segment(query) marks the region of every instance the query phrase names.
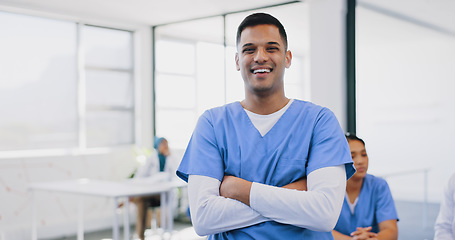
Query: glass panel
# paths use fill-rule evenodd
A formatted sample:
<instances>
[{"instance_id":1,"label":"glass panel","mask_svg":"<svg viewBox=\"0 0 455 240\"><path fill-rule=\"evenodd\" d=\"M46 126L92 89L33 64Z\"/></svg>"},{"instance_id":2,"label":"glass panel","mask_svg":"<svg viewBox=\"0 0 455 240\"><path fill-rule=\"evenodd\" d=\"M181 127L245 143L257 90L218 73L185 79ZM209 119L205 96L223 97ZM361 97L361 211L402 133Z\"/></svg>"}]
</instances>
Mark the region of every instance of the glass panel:
<instances>
[{"instance_id":1,"label":"glass panel","mask_svg":"<svg viewBox=\"0 0 455 240\"><path fill-rule=\"evenodd\" d=\"M156 90L156 97L157 107L162 108L194 108L196 104L195 99L196 92L195 91L195 81L193 77L189 77L178 75L162 74L158 74L156 78L156 84L155 82Z\"/></svg>"},{"instance_id":2,"label":"glass panel","mask_svg":"<svg viewBox=\"0 0 455 240\"><path fill-rule=\"evenodd\" d=\"M201 114L207 109L223 105L225 101L224 95L225 91L224 80L224 46L220 44L203 42L198 42L197 47L197 115Z\"/></svg>"},{"instance_id":3,"label":"glass panel","mask_svg":"<svg viewBox=\"0 0 455 240\"><path fill-rule=\"evenodd\" d=\"M86 73L87 105L115 106L122 107L133 107L133 81L131 78L131 74L129 73L114 71L109 71L87 70Z\"/></svg>"},{"instance_id":4,"label":"glass panel","mask_svg":"<svg viewBox=\"0 0 455 240\"><path fill-rule=\"evenodd\" d=\"M245 98L244 89L244 82L239 71L237 71L236 67L235 58L235 54L237 50L235 46L227 46L225 51L226 51L226 80L225 86L226 96L226 101L227 103L241 100Z\"/></svg>"},{"instance_id":5,"label":"glass panel","mask_svg":"<svg viewBox=\"0 0 455 240\"><path fill-rule=\"evenodd\" d=\"M83 29L83 42L85 53L85 62L86 66L91 66L111 68L130 69L132 68L133 57L132 50L132 33L127 31L118 30L89 26L85 26Z\"/></svg>"},{"instance_id":6,"label":"glass panel","mask_svg":"<svg viewBox=\"0 0 455 240\"><path fill-rule=\"evenodd\" d=\"M455 115L455 67L455 31L454 4L434 4L424 1L414 1L411 8L400 8L410 2L399 0L384 4L381 0L371 1L368 5L360 3L357 8L357 131L359 136L365 139L370 157L370 172L379 175L395 174L387 178L395 198L406 200L423 201L424 197L428 197L429 201L438 201L442 196L442 187L454 169L452 156ZM424 184L428 184L428 196L424 195ZM425 169L430 170L425 183Z\"/></svg>"},{"instance_id":7,"label":"glass panel","mask_svg":"<svg viewBox=\"0 0 455 240\"><path fill-rule=\"evenodd\" d=\"M132 48L132 33L127 31L88 26L84 26L83 31L83 44L85 49L86 77L87 125L87 146L92 147L111 146L121 144L129 144L134 142L134 97L132 72L132 59L133 55ZM130 108L130 111L110 111L104 110L98 111L97 107L121 107ZM93 70L93 67L98 67L110 69L116 69L127 70L124 72L120 71L102 70Z\"/></svg>"},{"instance_id":8,"label":"glass panel","mask_svg":"<svg viewBox=\"0 0 455 240\"><path fill-rule=\"evenodd\" d=\"M159 72L179 74L188 75L193 75L195 72L195 48L194 43L180 42L173 40L158 40L156 44L156 70Z\"/></svg>"},{"instance_id":9,"label":"glass panel","mask_svg":"<svg viewBox=\"0 0 455 240\"><path fill-rule=\"evenodd\" d=\"M77 143L77 138L76 61L76 24L68 22L52 20L0 12L0 80L0 111L3 115L0 119L0 150L10 150L33 149L65 147L74 147Z\"/></svg>"},{"instance_id":10,"label":"glass panel","mask_svg":"<svg viewBox=\"0 0 455 240\"><path fill-rule=\"evenodd\" d=\"M156 130L156 135L158 136L167 138L169 142L170 147L177 149L185 149L188 143L193 131L198 117L194 111L188 111L182 110L178 111L170 110L156 110L156 125L159 126Z\"/></svg>"},{"instance_id":11,"label":"glass panel","mask_svg":"<svg viewBox=\"0 0 455 240\"><path fill-rule=\"evenodd\" d=\"M87 147L99 147L117 145L124 144L128 144L132 143L134 139L133 132L133 113L128 111L88 111L87 114Z\"/></svg>"},{"instance_id":12,"label":"glass panel","mask_svg":"<svg viewBox=\"0 0 455 240\"><path fill-rule=\"evenodd\" d=\"M155 84L156 102L156 135L168 138L171 146L180 149L185 149L195 125L198 116L206 109L224 104L224 58L223 35L223 17L211 18L163 26L156 28L156 80Z\"/></svg>"}]
</instances>

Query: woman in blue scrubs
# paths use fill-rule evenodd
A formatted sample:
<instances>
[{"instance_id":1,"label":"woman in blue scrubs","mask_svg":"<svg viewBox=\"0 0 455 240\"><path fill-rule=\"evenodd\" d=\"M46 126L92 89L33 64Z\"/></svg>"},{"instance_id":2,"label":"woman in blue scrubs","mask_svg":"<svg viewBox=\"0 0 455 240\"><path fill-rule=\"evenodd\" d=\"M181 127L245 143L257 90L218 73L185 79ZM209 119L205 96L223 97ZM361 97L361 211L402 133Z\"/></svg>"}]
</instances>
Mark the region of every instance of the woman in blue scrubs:
<instances>
[{"instance_id":1,"label":"woman in blue scrubs","mask_svg":"<svg viewBox=\"0 0 455 240\"><path fill-rule=\"evenodd\" d=\"M335 240L343 240L351 239L358 240L362 239L395 240L398 238L398 231L397 224L398 218L393 199L388 184L384 179L376 177L367 173L369 161L364 141L353 134L346 134L355 168L357 171L347 182L346 191L346 195L340 216L334 230L332 232Z\"/></svg>"}]
</instances>

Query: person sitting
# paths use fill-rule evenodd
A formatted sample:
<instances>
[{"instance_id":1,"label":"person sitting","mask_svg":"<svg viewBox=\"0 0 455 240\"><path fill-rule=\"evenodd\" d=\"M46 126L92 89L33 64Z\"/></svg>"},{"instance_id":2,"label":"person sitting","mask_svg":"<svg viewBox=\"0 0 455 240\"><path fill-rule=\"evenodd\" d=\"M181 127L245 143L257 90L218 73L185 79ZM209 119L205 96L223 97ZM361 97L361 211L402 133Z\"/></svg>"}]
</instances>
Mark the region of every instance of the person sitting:
<instances>
[{"instance_id":1,"label":"person sitting","mask_svg":"<svg viewBox=\"0 0 455 240\"><path fill-rule=\"evenodd\" d=\"M173 175L174 177L177 166L169 150L168 141L164 138L155 138L154 147L156 149L146 161L144 165L140 166L136 171L133 177L133 181L140 181L145 180L150 183L170 180ZM141 240L144 240L144 234L146 226L151 224L147 222L148 218L147 214L149 206L153 208L160 206L160 194L154 194L156 195L134 197L130 199L137 207L137 212L136 233ZM156 215L158 226L159 224L159 211Z\"/></svg>"},{"instance_id":2,"label":"person sitting","mask_svg":"<svg viewBox=\"0 0 455 240\"><path fill-rule=\"evenodd\" d=\"M453 174L445 187L444 192L444 197L440 206L440 210L437 218L435 224L435 233L434 240L451 240L455 239L455 216L454 218L455 212L455 174Z\"/></svg>"},{"instance_id":3,"label":"person sitting","mask_svg":"<svg viewBox=\"0 0 455 240\"><path fill-rule=\"evenodd\" d=\"M336 240L352 239L357 240L363 239L394 240L398 239L398 229L397 224L398 218L394 202L388 184L384 179L367 174L369 161L365 146L365 142L353 134L346 133L346 136L354 163L357 172L347 181L345 198L339 219L332 233Z\"/></svg>"}]
</instances>

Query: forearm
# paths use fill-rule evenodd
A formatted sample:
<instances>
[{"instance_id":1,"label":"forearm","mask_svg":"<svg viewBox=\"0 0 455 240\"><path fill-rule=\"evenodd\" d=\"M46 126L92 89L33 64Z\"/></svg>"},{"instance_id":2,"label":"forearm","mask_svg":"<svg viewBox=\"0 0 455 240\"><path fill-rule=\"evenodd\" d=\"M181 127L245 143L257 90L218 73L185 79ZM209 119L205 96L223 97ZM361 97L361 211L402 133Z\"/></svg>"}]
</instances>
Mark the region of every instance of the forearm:
<instances>
[{"instance_id":1,"label":"forearm","mask_svg":"<svg viewBox=\"0 0 455 240\"><path fill-rule=\"evenodd\" d=\"M334 238L334 240L351 240L352 238L351 236L345 235L335 230L332 230L332 234Z\"/></svg>"},{"instance_id":2,"label":"forearm","mask_svg":"<svg viewBox=\"0 0 455 240\"><path fill-rule=\"evenodd\" d=\"M378 233L377 235L377 239L380 240L397 240L398 236L398 232L394 230L390 229L386 229L388 230L383 230Z\"/></svg>"},{"instance_id":3,"label":"forearm","mask_svg":"<svg viewBox=\"0 0 455 240\"><path fill-rule=\"evenodd\" d=\"M289 224L308 229L327 232L332 230L336 223L341 209L345 192L346 182L346 176L344 164L336 167L329 167L316 170L308 176L308 191L300 191L275 187L257 183L252 184L250 195L250 203L251 207L263 216L285 224Z\"/></svg>"},{"instance_id":4,"label":"forearm","mask_svg":"<svg viewBox=\"0 0 455 240\"><path fill-rule=\"evenodd\" d=\"M221 184L220 189L220 195L229 198L237 200L249 206L250 206L250 194L251 190L252 182L237 177L231 176L225 176ZM286 185L281 188L297 190L302 191L307 191L307 183L306 178L302 178L292 183Z\"/></svg>"},{"instance_id":5,"label":"forearm","mask_svg":"<svg viewBox=\"0 0 455 240\"><path fill-rule=\"evenodd\" d=\"M380 240L397 240L398 238L398 233L397 220L388 220L381 222L377 225L379 225L379 231L377 234L377 239Z\"/></svg>"},{"instance_id":6,"label":"forearm","mask_svg":"<svg viewBox=\"0 0 455 240\"><path fill-rule=\"evenodd\" d=\"M246 205L238 201L220 196L219 191L220 182L216 179L208 177L195 175L190 175L188 183L190 211L193 225L196 231L200 235L209 235L250 226L261 222L270 221Z\"/></svg>"}]
</instances>

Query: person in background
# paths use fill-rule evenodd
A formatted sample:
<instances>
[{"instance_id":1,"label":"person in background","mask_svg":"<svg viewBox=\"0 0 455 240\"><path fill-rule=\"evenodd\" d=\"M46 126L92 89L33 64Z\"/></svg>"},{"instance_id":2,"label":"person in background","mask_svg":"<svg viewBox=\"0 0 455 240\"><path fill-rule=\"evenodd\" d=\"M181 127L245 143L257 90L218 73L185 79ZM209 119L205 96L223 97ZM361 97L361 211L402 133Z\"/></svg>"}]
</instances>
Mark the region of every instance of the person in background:
<instances>
[{"instance_id":1,"label":"person in background","mask_svg":"<svg viewBox=\"0 0 455 240\"><path fill-rule=\"evenodd\" d=\"M283 25L274 17L265 13L256 13L246 17L239 26L237 32L237 52L235 56L236 66L244 81L245 99L208 110L201 115L191 138L177 173L179 177L188 182L188 196L193 226L198 235L210 235L208 239L283 239L328 240L333 239L331 232L336 222L341 209L347 180L355 172L349 152L349 147L335 115L328 109L305 101L286 98L284 88L284 77L285 69L291 66L292 53L288 50L287 36Z\"/></svg>"},{"instance_id":2,"label":"person in background","mask_svg":"<svg viewBox=\"0 0 455 240\"><path fill-rule=\"evenodd\" d=\"M435 223L435 233L434 240L455 240L455 215L454 217L455 211L455 173L450 178L444 190L444 197L441 203L439 213Z\"/></svg>"},{"instance_id":3,"label":"person in background","mask_svg":"<svg viewBox=\"0 0 455 240\"><path fill-rule=\"evenodd\" d=\"M353 134L347 133L346 136L350 149L356 172L347 182L345 199L343 205L340 216L336 225L332 232L335 240L343 240L347 239L360 240L368 239L373 240L397 240L398 236L398 231L397 224L398 218L394 202L388 184L384 179L376 177L367 173L369 161L365 146L365 142Z\"/></svg>"},{"instance_id":4,"label":"person in background","mask_svg":"<svg viewBox=\"0 0 455 240\"><path fill-rule=\"evenodd\" d=\"M133 181L147 181L147 183L156 183L170 180L172 176L174 176L177 166L176 162L169 149L168 141L164 138L160 138L156 137L154 143L154 147L156 151L153 151L151 156L147 158L145 163L137 169L133 177ZM136 233L141 240L144 240L144 233L147 225L151 224L147 222L151 217L147 215L149 206L153 208L160 206L160 194L155 195L136 197L131 198L131 201L134 202L137 208L137 212ZM159 225L160 218L158 210L157 210L156 219Z\"/></svg>"}]
</instances>

